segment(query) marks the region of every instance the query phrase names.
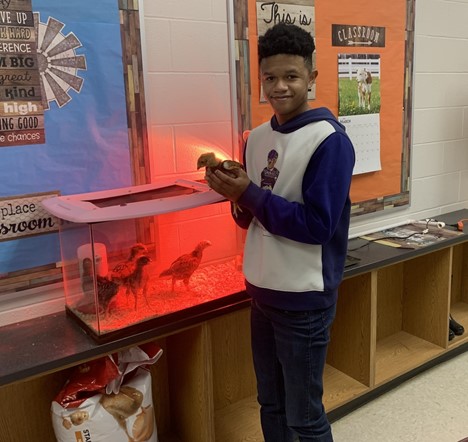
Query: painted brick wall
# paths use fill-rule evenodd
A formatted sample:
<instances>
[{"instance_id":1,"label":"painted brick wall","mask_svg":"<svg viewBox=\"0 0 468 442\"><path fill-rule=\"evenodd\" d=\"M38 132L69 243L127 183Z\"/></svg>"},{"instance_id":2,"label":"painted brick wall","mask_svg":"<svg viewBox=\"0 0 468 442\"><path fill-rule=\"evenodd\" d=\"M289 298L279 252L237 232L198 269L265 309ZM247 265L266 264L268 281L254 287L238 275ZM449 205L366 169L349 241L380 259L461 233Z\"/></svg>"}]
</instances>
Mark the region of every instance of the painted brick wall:
<instances>
[{"instance_id":1,"label":"painted brick wall","mask_svg":"<svg viewBox=\"0 0 468 442\"><path fill-rule=\"evenodd\" d=\"M468 28L465 23L468 16L468 0L416 0L414 102L411 191L411 208L354 221L351 234L375 229L409 219L419 219L468 207Z\"/></svg>"},{"instance_id":2,"label":"painted brick wall","mask_svg":"<svg viewBox=\"0 0 468 442\"><path fill-rule=\"evenodd\" d=\"M203 177L203 172L194 175L197 157L204 151L213 150L228 157L234 156L232 141L232 128L227 17L226 4L218 0L203 0L161 1L147 0L143 5L146 61L146 90L152 178L171 176L192 178ZM213 232L222 232L223 237L216 246L208 249L204 261L217 260L236 255L236 228L230 217L229 205L225 203L215 207L164 217L159 221L157 235L160 239L161 249L170 252L170 258L175 258L203 238L212 240Z\"/></svg>"}]
</instances>

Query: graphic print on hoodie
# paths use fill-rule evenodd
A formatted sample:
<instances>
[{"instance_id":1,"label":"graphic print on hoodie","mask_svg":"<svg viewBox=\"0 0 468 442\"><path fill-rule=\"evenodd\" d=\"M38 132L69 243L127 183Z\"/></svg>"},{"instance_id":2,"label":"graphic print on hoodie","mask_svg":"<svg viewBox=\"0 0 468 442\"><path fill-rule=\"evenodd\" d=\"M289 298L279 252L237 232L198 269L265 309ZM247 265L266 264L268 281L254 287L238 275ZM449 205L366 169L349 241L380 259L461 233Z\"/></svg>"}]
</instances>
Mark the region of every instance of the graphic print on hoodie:
<instances>
[{"instance_id":1,"label":"graphic print on hoodie","mask_svg":"<svg viewBox=\"0 0 468 442\"><path fill-rule=\"evenodd\" d=\"M278 152L272 148L268 154L267 163L267 167L264 168L261 174L261 180L260 187L263 189L273 190L275 184L278 178L280 171L275 167L278 157Z\"/></svg>"}]
</instances>

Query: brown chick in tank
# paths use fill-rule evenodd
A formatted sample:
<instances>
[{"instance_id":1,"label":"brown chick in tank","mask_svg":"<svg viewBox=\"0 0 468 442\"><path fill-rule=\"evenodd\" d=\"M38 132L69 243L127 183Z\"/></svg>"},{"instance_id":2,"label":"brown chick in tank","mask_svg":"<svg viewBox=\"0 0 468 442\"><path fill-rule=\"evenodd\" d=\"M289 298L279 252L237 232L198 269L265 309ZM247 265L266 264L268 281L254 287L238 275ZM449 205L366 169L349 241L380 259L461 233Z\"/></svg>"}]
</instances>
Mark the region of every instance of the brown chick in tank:
<instances>
[{"instance_id":1,"label":"brown chick in tank","mask_svg":"<svg viewBox=\"0 0 468 442\"><path fill-rule=\"evenodd\" d=\"M104 309L105 317L109 313L111 302L118 292L120 287L120 284L110 280L108 278L97 275L96 278L96 282L98 294L99 306L101 310Z\"/></svg>"},{"instance_id":2,"label":"brown chick in tank","mask_svg":"<svg viewBox=\"0 0 468 442\"><path fill-rule=\"evenodd\" d=\"M232 160L222 160L216 157L215 153L211 152L208 152L201 155L200 156L197 161L197 170L202 167L209 168L213 172L219 170L231 176L236 176L229 172L237 169L241 169L245 170L243 165L239 162ZM237 218L238 212L242 212L242 211L238 204L233 202L232 205L233 213Z\"/></svg>"},{"instance_id":3,"label":"brown chick in tank","mask_svg":"<svg viewBox=\"0 0 468 442\"><path fill-rule=\"evenodd\" d=\"M177 280L182 280L187 289L189 288L189 282L192 275L199 266L202 259L204 249L212 244L209 240L204 240L199 243L191 253L182 255L173 262L169 268L160 273L159 277L165 277L170 276L172 279L172 292L174 292L175 284Z\"/></svg>"},{"instance_id":4,"label":"brown chick in tank","mask_svg":"<svg viewBox=\"0 0 468 442\"><path fill-rule=\"evenodd\" d=\"M134 309L137 310L137 303L138 297L141 293L145 298L147 305L149 305L147 297L148 283L149 279L149 275L147 267L152 260L148 256L144 255L138 258L135 263L134 271L123 280L123 284L126 286L126 290L127 296L131 293L134 297Z\"/></svg>"},{"instance_id":5,"label":"brown chick in tank","mask_svg":"<svg viewBox=\"0 0 468 442\"><path fill-rule=\"evenodd\" d=\"M94 292L94 276L96 277L96 284L99 309L102 312L106 315L108 314L111 302L118 292L121 284L113 281L108 278L98 275L100 274L94 275L93 265L91 258L84 258L82 264L83 268L82 281L82 287L85 294L93 296Z\"/></svg>"},{"instance_id":6,"label":"brown chick in tank","mask_svg":"<svg viewBox=\"0 0 468 442\"><path fill-rule=\"evenodd\" d=\"M134 272L138 258L148 253L146 246L140 243L137 243L131 247L129 256L126 261L120 263L113 268L110 274L110 279L115 282L120 284L124 283L127 278Z\"/></svg>"}]
</instances>

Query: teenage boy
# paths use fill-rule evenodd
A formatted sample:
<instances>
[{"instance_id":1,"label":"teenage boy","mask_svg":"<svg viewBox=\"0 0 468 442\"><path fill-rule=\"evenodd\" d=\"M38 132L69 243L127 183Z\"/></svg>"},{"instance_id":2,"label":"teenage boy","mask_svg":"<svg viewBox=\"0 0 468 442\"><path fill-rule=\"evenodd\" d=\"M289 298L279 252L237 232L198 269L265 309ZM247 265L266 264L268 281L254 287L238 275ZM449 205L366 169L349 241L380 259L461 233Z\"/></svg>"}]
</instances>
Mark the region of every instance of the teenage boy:
<instances>
[{"instance_id":1,"label":"teenage boy","mask_svg":"<svg viewBox=\"0 0 468 442\"><path fill-rule=\"evenodd\" d=\"M251 321L252 347L263 433L266 442L320 441L329 442L333 440L329 423L323 407L323 376L330 328L335 316L338 287L342 280L347 247L350 216L349 192L355 157L353 146L343 127L327 108L309 109L308 91L317 78L317 71L313 69L312 60L315 44L310 34L295 25L277 24L259 38L258 50L260 78L265 96L275 113L270 121L252 130L247 140L244 159L247 172L239 169L234 176L207 170L206 179L213 189L242 208L234 219L240 227L248 229L245 245L243 270L246 278L246 290L252 298ZM265 164L274 159L275 177L263 188Z\"/></svg>"}]
</instances>

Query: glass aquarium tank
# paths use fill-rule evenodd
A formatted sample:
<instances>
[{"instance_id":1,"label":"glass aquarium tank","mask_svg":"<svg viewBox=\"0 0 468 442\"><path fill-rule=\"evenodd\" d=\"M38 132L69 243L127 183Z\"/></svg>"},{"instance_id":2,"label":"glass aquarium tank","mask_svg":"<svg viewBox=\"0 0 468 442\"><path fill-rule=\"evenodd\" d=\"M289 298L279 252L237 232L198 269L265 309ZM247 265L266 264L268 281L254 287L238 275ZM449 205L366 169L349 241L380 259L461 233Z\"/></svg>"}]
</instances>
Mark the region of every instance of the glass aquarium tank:
<instances>
[{"instance_id":1,"label":"glass aquarium tank","mask_svg":"<svg viewBox=\"0 0 468 442\"><path fill-rule=\"evenodd\" d=\"M83 194L53 197L42 201L45 208L53 215L61 219L59 232L67 313L79 322L84 329L99 342L103 342L175 320L210 309L214 302L244 291L245 287L242 271L243 235L232 220L229 203L202 182L186 180L164 180L154 184Z\"/></svg>"}]
</instances>

